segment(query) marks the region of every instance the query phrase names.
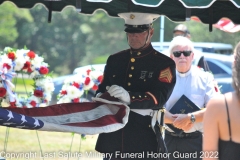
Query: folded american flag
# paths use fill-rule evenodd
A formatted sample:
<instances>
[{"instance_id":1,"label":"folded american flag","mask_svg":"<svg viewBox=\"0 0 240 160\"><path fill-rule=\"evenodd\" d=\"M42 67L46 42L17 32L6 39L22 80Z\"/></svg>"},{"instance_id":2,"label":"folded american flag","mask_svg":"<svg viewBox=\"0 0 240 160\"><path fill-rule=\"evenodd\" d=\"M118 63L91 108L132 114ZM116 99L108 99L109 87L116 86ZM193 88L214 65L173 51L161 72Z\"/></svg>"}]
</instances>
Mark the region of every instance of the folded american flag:
<instances>
[{"instance_id":1,"label":"folded american flag","mask_svg":"<svg viewBox=\"0 0 240 160\"><path fill-rule=\"evenodd\" d=\"M46 107L34 108L9 108L11 107L4 108L0 108L0 125L4 126L24 129L39 130L46 131L69 132L73 132L81 134L87 134L87 135L103 133L112 132L120 129L125 126L128 121L128 116L130 110L128 106L121 103L100 98L94 98L94 102L70 103L58 104Z\"/></svg>"}]
</instances>

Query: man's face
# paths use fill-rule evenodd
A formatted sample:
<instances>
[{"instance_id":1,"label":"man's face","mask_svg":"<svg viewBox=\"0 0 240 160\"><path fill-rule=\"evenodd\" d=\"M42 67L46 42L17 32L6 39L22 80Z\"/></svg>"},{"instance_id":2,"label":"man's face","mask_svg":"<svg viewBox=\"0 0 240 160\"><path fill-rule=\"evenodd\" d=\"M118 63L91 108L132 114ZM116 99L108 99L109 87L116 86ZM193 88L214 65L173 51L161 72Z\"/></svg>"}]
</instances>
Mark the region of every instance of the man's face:
<instances>
[{"instance_id":1,"label":"man's face","mask_svg":"<svg viewBox=\"0 0 240 160\"><path fill-rule=\"evenodd\" d=\"M176 65L176 70L177 68L178 72L180 72L184 73L188 71L191 67L194 56L193 52L188 52L191 51L191 48L187 46L177 46L172 49L172 53L171 52L170 57L174 60ZM178 52L178 54L179 55L175 54L177 55L172 54L175 52ZM185 56L182 52L186 52L185 54ZM181 54L179 54L180 53L181 51Z\"/></svg>"},{"instance_id":2,"label":"man's face","mask_svg":"<svg viewBox=\"0 0 240 160\"><path fill-rule=\"evenodd\" d=\"M148 46L148 45L151 41L151 38L153 34L153 29L149 29L149 30L139 33L127 33L128 39L128 43L131 48L136 49L140 49L142 47L144 48ZM148 37L148 33L149 31L149 35ZM146 46L145 44L146 41Z\"/></svg>"}]
</instances>

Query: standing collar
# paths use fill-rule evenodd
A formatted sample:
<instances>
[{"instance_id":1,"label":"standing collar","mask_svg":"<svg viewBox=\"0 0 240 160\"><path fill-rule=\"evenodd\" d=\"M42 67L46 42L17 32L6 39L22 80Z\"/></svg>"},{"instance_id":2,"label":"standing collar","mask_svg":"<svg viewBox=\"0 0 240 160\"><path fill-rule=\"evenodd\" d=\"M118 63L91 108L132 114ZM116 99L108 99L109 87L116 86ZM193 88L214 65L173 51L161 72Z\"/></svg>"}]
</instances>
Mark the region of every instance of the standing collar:
<instances>
[{"instance_id":1,"label":"standing collar","mask_svg":"<svg viewBox=\"0 0 240 160\"><path fill-rule=\"evenodd\" d=\"M131 48L130 51L130 52L133 57L138 56L146 55L147 54L151 51L154 50L151 44L151 42L147 47L142 49L136 50L135 50Z\"/></svg>"},{"instance_id":2,"label":"standing collar","mask_svg":"<svg viewBox=\"0 0 240 160\"><path fill-rule=\"evenodd\" d=\"M192 70L192 65L190 69L188 69L190 70L184 73L181 73L176 70L176 74L180 76L181 77L186 77L191 74Z\"/></svg>"}]
</instances>

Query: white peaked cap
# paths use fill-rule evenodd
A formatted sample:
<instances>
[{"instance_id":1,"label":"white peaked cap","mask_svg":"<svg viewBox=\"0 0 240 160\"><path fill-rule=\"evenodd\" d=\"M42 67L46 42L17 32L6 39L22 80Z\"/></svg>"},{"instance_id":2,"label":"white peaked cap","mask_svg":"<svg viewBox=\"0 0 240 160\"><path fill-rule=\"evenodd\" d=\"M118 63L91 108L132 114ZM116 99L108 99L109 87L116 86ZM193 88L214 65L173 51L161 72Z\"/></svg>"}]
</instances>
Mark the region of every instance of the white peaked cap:
<instances>
[{"instance_id":1,"label":"white peaked cap","mask_svg":"<svg viewBox=\"0 0 240 160\"><path fill-rule=\"evenodd\" d=\"M154 21L161 15L157 14L145 13L131 12L127 12L129 13L120 13L117 15L125 20L125 24L130 25L141 25L154 23L152 22Z\"/></svg>"}]
</instances>

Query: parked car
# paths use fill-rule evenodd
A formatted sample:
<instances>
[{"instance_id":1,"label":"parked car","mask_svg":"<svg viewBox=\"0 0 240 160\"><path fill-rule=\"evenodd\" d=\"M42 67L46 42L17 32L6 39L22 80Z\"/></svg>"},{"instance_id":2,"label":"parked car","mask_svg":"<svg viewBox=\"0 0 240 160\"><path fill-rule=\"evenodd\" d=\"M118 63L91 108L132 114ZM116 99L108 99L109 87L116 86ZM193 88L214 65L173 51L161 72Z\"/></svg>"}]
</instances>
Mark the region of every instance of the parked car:
<instances>
[{"instance_id":1,"label":"parked car","mask_svg":"<svg viewBox=\"0 0 240 160\"><path fill-rule=\"evenodd\" d=\"M215 53L220 54L231 55L233 52L233 46L230 44L221 43L205 42L193 42L194 48L202 52ZM168 50L168 49L170 42L152 42L153 47L157 50L161 52L164 51Z\"/></svg>"},{"instance_id":2,"label":"parked car","mask_svg":"<svg viewBox=\"0 0 240 160\"><path fill-rule=\"evenodd\" d=\"M215 79L218 83L221 93L225 93L230 92L234 90L232 86L232 64L234 60L234 59L233 55L220 55L212 53L203 53L204 56L206 61L208 64L209 68L213 74ZM194 63L197 63L195 60Z\"/></svg>"}]
</instances>

